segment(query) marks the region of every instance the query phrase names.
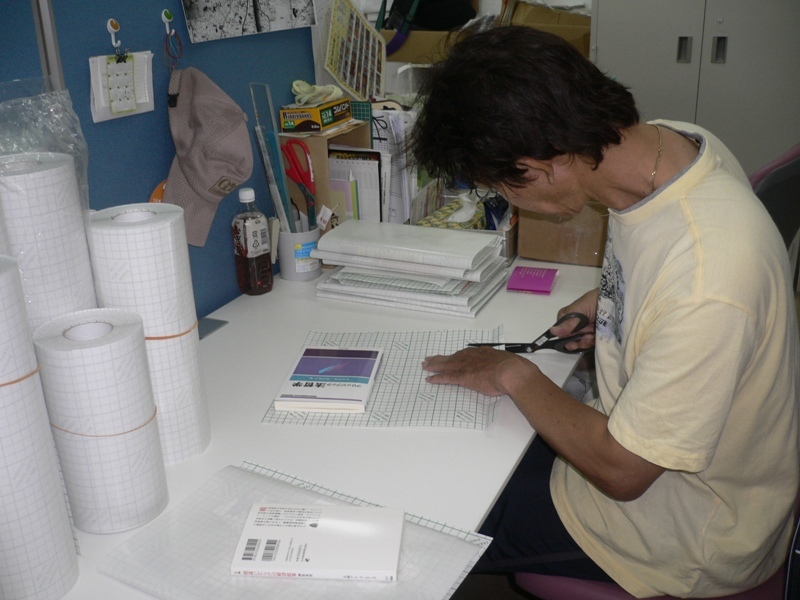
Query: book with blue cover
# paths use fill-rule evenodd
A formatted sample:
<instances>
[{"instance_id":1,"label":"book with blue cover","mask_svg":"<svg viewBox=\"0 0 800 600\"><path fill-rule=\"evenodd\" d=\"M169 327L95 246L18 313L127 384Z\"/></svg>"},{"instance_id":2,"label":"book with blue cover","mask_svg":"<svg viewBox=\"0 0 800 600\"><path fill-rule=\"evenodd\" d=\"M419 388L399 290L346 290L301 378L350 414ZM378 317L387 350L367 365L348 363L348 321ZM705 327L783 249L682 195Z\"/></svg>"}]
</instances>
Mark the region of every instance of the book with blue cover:
<instances>
[{"instance_id":1,"label":"book with blue cover","mask_svg":"<svg viewBox=\"0 0 800 600\"><path fill-rule=\"evenodd\" d=\"M363 413L373 387L383 351L379 348L305 347L293 367L291 373L282 386L274 402L275 410L286 410L316 412L350 412Z\"/></svg>"}]
</instances>

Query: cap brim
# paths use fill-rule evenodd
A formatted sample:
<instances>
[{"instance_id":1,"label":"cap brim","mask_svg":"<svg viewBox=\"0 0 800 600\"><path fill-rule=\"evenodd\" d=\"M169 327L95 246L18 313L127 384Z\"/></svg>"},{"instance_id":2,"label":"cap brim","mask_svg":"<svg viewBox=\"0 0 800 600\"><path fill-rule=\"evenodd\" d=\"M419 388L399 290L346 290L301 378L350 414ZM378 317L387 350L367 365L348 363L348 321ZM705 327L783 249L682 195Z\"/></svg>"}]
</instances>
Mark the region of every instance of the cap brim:
<instances>
[{"instance_id":1,"label":"cap brim","mask_svg":"<svg viewBox=\"0 0 800 600\"><path fill-rule=\"evenodd\" d=\"M177 156L172 163L164 191L163 202L181 206L184 210L184 217L186 228L187 240L190 245L204 247L220 201L210 202L203 199L193 190L181 168Z\"/></svg>"}]
</instances>

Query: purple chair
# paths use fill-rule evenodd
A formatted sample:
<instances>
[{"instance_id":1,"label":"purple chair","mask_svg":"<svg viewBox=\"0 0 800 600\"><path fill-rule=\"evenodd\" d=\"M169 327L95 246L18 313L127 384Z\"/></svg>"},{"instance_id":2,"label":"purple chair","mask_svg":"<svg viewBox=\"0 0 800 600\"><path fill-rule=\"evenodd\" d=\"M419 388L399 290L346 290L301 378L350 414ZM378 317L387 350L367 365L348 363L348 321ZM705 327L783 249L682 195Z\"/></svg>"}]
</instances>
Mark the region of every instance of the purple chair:
<instances>
[{"instance_id":1,"label":"purple chair","mask_svg":"<svg viewBox=\"0 0 800 600\"><path fill-rule=\"evenodd\" d=\"M528 573L515 573L515 583L519 588L536 596L541 600L637 600L615 583L593 581L557 576ZM795 523L794 535L789 549L786 563L770 578L758 586L747 591L717 598L717 600L797 600L800 596L800 518ZM800 490L794 504L794 515L800 514ZM646 600L679 600L670 596L657 596Z\"/></svg>"},{"instance_id":2,"label":"purple chair","mask_svg":"<svg viewBox=\"0 0 800 600\"><path fill-rule=\"evenodd\" d=\"M748 176L750 184L756 190L763 178L772 172L787 163L792 161L800 156L800 144L797 144L778 157L763 166Z\"/></svg>"},{"instance_id":3,"label":"purple chair","mask_svg":"<svg viewBox=\"0 0 800 600\"><path fill-rule=\"evenodd\" d=\"M626 592L620 587L613 583L583 580L564 577L526 573L516 573L515 582L518 587L536 596L542 600L635 600L635 597ZM751 590L727 596L720 597L719 600L784 600L784 584L786 576L785 566L764 583ZM647 600L678 600L670 596L659 596Z\"/></svg>"},{"instance_id":4,"label":"purple chair","mask_svg":"<svg viewBox=\"0 0 800 600\"><path fill-rule=\"evenodd\" d=\"M779 157L752 174L749 179L755 193L763 203L777 225L789 253L794 289L800 291L800 281L798 281L798 271L800 267L800 242L797 242L800 225L800 143Z\"/></svg>"}]
</instances>

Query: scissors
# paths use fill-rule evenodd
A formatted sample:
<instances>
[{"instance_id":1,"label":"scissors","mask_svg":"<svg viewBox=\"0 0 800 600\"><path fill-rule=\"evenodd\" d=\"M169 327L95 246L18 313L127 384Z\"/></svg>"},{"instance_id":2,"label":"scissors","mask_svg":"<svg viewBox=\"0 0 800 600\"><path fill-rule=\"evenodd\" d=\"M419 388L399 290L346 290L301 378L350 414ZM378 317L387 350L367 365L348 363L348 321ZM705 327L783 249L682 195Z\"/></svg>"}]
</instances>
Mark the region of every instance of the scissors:
<instances>
[{"instance_id":1,"label":"scissors","mask_svg":"<svg viewBox=\"0 0 800 600\"><path fill-rule=\"evenodd\" d=\"M546 348L555 350L564 353L577 353L584 351L581 349L569 350L565 348L566 344L572 342L580 340L584 334L582 333L574 334L589 324L589 319L586 315L576 312L571 312L564 315L550 328L532 342L528 343L471 343L467 345L472 347L485 346L504 346L506 351L516 353L530 353ZM576 318L580 321L572 330L573 335L567 337L559 338L551 333L550 329L572 318Z\"/></svg>"},{"instance_id":2,"label":"scissors","mask_svg":"<svg viewBox=\"0 0 800 600\"><path fill-rule=\"evenodd\" d=\"M316 227L315 187L313 170L310 153L305 143L297 139L289 139L282 147L282 151L286 160L285 172L297 185L304 197L306 204L310 229ZM304 157L305 163L301 163L300 156Z\"/></svg>"}]
</instances>

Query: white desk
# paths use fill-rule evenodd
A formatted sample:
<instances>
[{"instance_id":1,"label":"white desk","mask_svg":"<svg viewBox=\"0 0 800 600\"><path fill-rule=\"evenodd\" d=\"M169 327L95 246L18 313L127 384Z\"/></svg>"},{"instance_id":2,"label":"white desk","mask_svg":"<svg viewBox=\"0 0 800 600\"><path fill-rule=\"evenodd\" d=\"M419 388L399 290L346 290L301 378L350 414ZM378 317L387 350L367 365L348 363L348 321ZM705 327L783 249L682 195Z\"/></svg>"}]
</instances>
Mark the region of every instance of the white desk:
<instances>
[{"instance_id":1,"label":"white desk","mask_svg":"<svg viewBox=\"0 0 800 600\"><path fill-rule=\"evenodd\" d=\"M597 268L517 261L527 266L555 266L561 271L552 295L542 296L499 291L475 320L315 298L315 282L289 282L277 277L272 292L258 297L241 296L208 316L229 322L201 341L200 350L212 431L211 444L202 455L166 469L170 496L167 512L222 468L248 460L375 503L392 506L464 529L477 530L532 439L533 431L508 397L501 398L495 421L484 431L458 429L317 427L261 424L261 419L295 359L309 331L400 331L490 329L504 323L507 341L533 339L554 322L557 310L599 283ZM65 599L113 598L117 600L142 600L150 597L97 572L98 562L111 550L139 530L111 535L78 533L82 551L79 580ZM563 384L573 368L578 356L545 351L535 354L535 360L556 383Z\"/></svg>"}]
</instances>

